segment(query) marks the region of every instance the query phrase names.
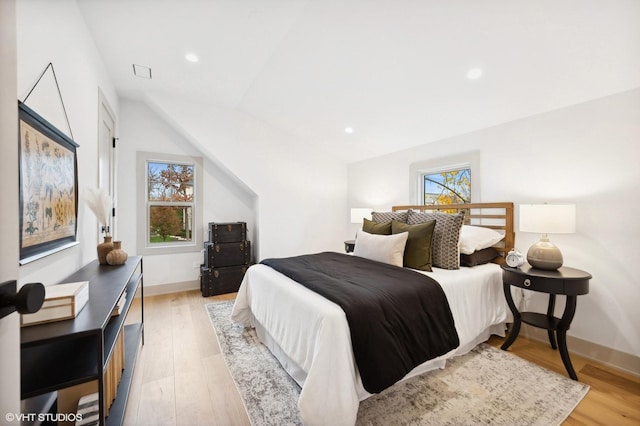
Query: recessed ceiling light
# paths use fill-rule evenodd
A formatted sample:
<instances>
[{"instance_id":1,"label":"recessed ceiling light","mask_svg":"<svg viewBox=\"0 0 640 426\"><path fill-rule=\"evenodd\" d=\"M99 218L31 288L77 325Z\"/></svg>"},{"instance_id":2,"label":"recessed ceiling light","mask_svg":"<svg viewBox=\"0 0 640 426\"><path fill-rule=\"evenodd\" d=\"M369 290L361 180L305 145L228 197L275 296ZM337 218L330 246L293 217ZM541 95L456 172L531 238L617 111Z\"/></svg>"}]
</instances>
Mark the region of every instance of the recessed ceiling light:
<instances>
[{"instance_id":1,"label":"recessed ceiling light","mask_svg":"<svg viewBox=\"0 0 640 426\"><path fill-rule=\"evenodd\" d=\"M190 62L195 63L199 61L199 57L194 53L189 53L185 54L185 59Z\"/></svg>"},{"instance_id":2,"label":"recessed ceiling light","mask_svg":"<svg viewBox=\"0 0 640 426\"><path fill-rule=\"evenodd\" d=\"M352 127L348 126L349 127L345 127L344 131L346 131L344 132L350 134L354 133L354 129Z\"/></svg>"},{"instance_id":3,"label":"recessed ceiling light","mask_svg":"<svg viewBox=\"0 0 640 426\"><path fill-rule=\"evenodd\" d=\"M470 79L477 79L481 77L483 73L483 70L480 68L472 68L468 70L467 74L467 78Z\"/></svg>"}]
</instances>

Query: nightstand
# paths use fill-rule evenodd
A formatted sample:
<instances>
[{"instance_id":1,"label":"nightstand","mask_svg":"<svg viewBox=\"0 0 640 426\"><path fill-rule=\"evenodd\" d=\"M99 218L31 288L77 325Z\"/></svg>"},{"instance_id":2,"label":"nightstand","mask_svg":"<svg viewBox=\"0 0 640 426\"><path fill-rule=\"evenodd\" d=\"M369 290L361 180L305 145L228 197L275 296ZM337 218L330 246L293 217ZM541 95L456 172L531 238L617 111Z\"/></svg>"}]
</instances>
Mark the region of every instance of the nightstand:
<instances>
[{"instance_id":1,"label":"nightstand","mask_svg":"<svg viewBox=\"0 0 640 426\"><path fill-rule=\"evenodd\" d=\"M355 245L355 240L346 240L348 241L344 241L345 247L345 251L346 253L350 253L354 251Z\"/></svg>"},{"instance_id":2,"label":"nightstand","mask_svg":"<svg viewBox=\"0 0 640 426\"><path fill-rule=\"evenodd\" d=\"M589 273L575 268L562 267L555 271L542 270L534 268L526 263L518 268L513 268L506 265L501 265L503 272L503 287L506 300L514 317L514 323L507 339L500 348L506 351L517 338L522 322L540 328L547 330L550 343L553 349L559 349L563 363L569 375L574 380L578 379L571 363L566 342L566 333L569 328L575 313L577 302L577 296L587 294L589 290L589 281L592 277ZM514 303L511 293L511 286L549 294L549 302L546 314L531 312L519 312ZM554 317L555 299L557 294L566 296L565 308L561 318Z\"/></svg>"}]
</instances>

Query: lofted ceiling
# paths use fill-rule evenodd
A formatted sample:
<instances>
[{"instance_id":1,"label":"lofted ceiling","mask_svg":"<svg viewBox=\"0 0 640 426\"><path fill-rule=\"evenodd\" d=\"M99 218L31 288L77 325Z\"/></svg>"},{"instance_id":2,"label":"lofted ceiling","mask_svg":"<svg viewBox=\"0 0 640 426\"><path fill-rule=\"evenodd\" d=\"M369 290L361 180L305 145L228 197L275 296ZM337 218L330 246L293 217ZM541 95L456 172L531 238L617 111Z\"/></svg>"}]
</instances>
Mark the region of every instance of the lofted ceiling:
<instances>
[{"instance_id":1,"label":"lofted ceiling","mask_svg":"<svg viewBox=\"0 0 640 426\"><path fill-rule=\"evenodd\" d=\"M640 0L199 0L78 0L78 4L120 96L152 100L156 95L206 103L246 113L295 136L299 141L325 149L345 162L353 162L640 87ZM152 79L134 77L133 64L151 67ZM469 79L466 74L475 67L483 72L479 78ZM185 53L197 54L199 61L194 63L185 60Z\"/></svg>"}]
</instances>

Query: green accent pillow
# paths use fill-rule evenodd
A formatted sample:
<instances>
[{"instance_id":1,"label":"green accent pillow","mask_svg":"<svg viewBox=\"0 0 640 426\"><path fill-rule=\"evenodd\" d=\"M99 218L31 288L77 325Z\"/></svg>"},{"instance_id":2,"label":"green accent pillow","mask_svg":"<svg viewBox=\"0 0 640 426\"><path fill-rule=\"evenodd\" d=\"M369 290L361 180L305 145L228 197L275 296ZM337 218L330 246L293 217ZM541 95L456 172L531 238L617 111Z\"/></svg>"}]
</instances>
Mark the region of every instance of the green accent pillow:
<instances>
[{"instance_id":1,"label":"green accent pillow","mask_svg":"<svg viewBox=\"0 0 640 426\"><path fill-rule=\"evenodd\" d=\"M391 235L392 231L392 226L391 222L387 223L378 223L364 218L363 226L362 230L370 234Z\"/></svg>"},{"instance_id":2,"label":"green accent pillow","mask_svg":"<svg viewBox=\"0 0 640 426\"><path fill-rule=\"evenodd\" d=\"M432 259L431 252L431 247L433 234L436 224L435 220L428 221L420 224L410 225L393 220L391 223L392 234L407 232L409 233L405 249L403 261L405 267L426 271L432 271L431 266Z\"/></svg>"}]
</instances>

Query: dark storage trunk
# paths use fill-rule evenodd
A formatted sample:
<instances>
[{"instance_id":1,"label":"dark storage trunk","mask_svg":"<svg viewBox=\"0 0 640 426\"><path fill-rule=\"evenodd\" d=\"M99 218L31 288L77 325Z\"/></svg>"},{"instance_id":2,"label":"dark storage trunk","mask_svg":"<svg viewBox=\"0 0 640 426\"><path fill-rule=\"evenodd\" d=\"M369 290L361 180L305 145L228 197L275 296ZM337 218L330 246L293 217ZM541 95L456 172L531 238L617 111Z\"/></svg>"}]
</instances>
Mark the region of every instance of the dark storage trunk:
<instances>
[{"instance_id":1,"label":"dark storage trunk","mask_svg":"<svg viewBox=\"0 0 640 426\"><path fill-rule=\"evenodd\" d=\"M205 297L221 294L237 292L247 269L251 263L252 257L250 241L247 241L247 227L245 222L220 223L210 222L208 226L210 240L204 243L204 263L201 267L200 282L201 293Z\"/></svg>"},{"instance_id":2,"label":"dark storage trunk","mask_svg":"<svg viewBox=\"0 0 640 426\"><path fill-rule=\"evenodd\" d=\"M246 265L250 263L251 259L251 246L250 241L241 241L243 242L221 243L210 243L206 245L205 265L208 268L216 268L221 267Z\"/></svg>"},{"instance_id":3,"label":"dark storage trunk","mask_svg":"<svg viewBox=\"0 0 640 426\"><path fill-rule=\"evenodd\" d=\"M209 241L216 244L219 243L224 243L245 241L247 238L247 228L245 222L221 223L209 222Z\"/></svg>"},{"instance_id":4,"label":"dark storage trunk","mask_svg":"<svg viewBox=\"0 0 640 426\"><path fill-rule=\"evenodd\" d=\"M202 294L205 297L222 294L237 292L249 265L243 265L241 266L234 266L215 268L211 268L201 267L200 286Z\"/></svg>"}]
</instances>

